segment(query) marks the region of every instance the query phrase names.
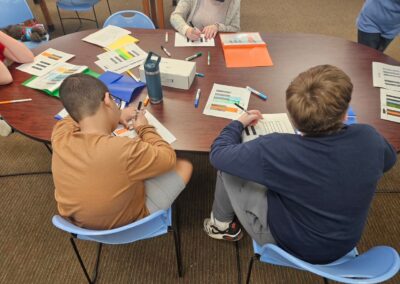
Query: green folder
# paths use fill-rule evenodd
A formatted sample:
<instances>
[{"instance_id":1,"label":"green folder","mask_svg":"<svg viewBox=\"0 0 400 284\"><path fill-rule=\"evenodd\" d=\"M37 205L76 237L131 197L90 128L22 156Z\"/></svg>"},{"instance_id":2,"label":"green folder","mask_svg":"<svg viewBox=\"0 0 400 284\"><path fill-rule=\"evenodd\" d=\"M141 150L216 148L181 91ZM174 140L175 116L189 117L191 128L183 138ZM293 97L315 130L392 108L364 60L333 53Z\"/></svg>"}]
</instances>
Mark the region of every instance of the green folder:
<instances>
[{"instance_id":1,"label":"green folder","mask_svg":"<svg viewBox=\"0 0 400 284\"><path fill-rule=\"evenodd\" d=\"M95 72L89 68L85 70L81 73L89 75L93 77L97 78L101 75L100 74ZM52 92L46 89L45 89L41 91L43 91L47 94L51 96L58 97L59 97L59 89L56 90ZM28 84L28 83L36 79L39 76L33 76L21 84L27 87L30 87L26 85Z\"/></svg>"}]
</instances>

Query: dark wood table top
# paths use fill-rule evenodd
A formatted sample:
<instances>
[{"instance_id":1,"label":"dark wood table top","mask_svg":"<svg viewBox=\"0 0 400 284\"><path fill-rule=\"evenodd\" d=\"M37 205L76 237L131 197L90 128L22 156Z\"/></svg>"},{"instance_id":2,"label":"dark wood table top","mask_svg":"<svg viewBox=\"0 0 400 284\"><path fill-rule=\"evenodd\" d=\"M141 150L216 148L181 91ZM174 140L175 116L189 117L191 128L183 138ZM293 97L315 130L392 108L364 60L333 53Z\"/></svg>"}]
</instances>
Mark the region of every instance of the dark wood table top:
<instances>
[{"instance_id":1,"label":"dark wood table top","mask_svg":"<svg viewBox=\"0 0 400 284\"><path fill-rule=\"evenodd\" d=\"M274 67L240 68L226 68L219 38L216 39L216 47L197 47L174 48L174 31L169 30L169 43L164 42L166 30L132 30L134 36L140 39L139 47L147 51L153 51L164 57L159 45L165 46L172 54L172 58L182 59L197 52L203 52L203 56L196 59L197 71L205 74L205 78L196 78L188 91L163 87L164 101L159 105L149 105L148 110L153 114L178 138L172 145L176 150L208 152L214 139L230 120L208 116L202 114L206 102L214 83L243 87L248 85L269 95L268 101L264 101L253 95L250 98L249 109L258 109L263 113L285 112L285 91L292 79L299 73L313 66L321 64L333 64L344 70L351 78L354 85L354 90L351 105L356 113L358 122L372 125L392 143L396 150L400 151L400 124L380 119L380 102L379 89L372 86L372 62L376 61L396 65L400 65L397 61L373 49L343 39L328 36L308 34L263 33L262 37L267 43L269 52L274 63ZM12 84L0 87L1 100L32 98L31 102L0 105L0 113L15 130L39 141L48 142L51 136L52 129L56 122L53 116L63 108L60 101L41 92L20 85L32 75L17 70L12 65L11 70L14 80ZM98 73L102 72L94 63L97 55L104 51L99 47L80 40L95 30L88 30L57 38L43 45L34 51L36 55L49 47L77 55L69 63L88 66ZM196 91L199 87L202 92L199 107L195 109L193 104ZM144 100L147 93L145 88L135 101ZM207 51L211 51L211 66L207 66ZM135 70L135 75L140 74Z\"/></svg>"}]
</instances>

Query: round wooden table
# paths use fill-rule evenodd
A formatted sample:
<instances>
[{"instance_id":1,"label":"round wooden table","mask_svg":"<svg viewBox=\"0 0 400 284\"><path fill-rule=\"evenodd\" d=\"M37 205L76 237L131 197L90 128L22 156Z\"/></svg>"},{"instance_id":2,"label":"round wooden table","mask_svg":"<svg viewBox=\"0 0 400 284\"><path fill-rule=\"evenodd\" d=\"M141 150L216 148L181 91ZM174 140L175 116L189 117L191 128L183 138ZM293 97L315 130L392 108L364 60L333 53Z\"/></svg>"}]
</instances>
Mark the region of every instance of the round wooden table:
<instances>
[{"instance_id":1,"label":"round wooden table","mask_svg":"<svg viewBox=\"0 0 400 284\"><path fill-rule=\"evenodd\" d=\"M226 68L224 57L219 38L216 39L216 47L174 47L174 32L169 30L169 43L164 42L166 30L146 30L132 29L132 35L140 39L139 46L146 51L153 51L164 57L160 45L164 46L171 52L172 58L181 59L200 51L204 55L196 59L198 72L206 74L204 78L196 77L189 91L163 87L164 101L159 105L149 105L147 109L176 136L178 140L171 145L177 150L208 152L214 139L225 125L230 121L226 119L208 116L202 114L206 102L214 83L241 87L250 86L267 94L269 98L266 102L253 95L250 98L249 109L258 109L263 113L272 113L285 112L285 91L290 82L299 73L313 66L321 64L331 64L339 67L349 75L354 85L353 97L350 105L356 113L358 122L373 125L399 152L400 148L400 124L380 119L380 102L379 89L372 86L372 62L376 61L396 65L400 65L397 61L373 49L339 38L321 35L305 34L265 33L261 34L267 45L270 54L274 63L274 67L240 68ZM0 87L1 100L32 98L31 102L0 105L0 113L9 124L17 131L34 139L45 142L50 142L52 129L56 122L53 116L63 108L60 101L41 92L20 85L32 75L17 70L12 65L11 72L14 80L12 84ZM96 56L104 51L99 47L80 40L96 30L88 30L57 38L43 45L34 51L37 54L50 47L76 55L69 62L74 64L86 65L98 73L103 72L94 63ZM199 87L202 93L199 106L195 108L193 103L196 91ZM145 88L133 103L144 100L147 93ZM211 65L207 66L207 51L211 52ZM133 72L138 76L138 69Z\"/></svg>"}]
</instances>

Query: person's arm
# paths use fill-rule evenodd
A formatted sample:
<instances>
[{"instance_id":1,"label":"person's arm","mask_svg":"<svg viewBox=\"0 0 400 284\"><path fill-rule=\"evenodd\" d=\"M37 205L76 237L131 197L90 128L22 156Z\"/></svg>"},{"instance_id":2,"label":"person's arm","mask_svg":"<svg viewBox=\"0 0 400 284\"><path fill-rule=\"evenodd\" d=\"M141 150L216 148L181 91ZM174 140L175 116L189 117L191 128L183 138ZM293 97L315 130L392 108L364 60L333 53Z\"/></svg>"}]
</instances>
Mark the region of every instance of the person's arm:
<instances>
[{"instance_id":1,"label":"person's arm","mask_svg":"<svg viewBox=\"0 0 400 284\"><path fill-rule=\"evenodd\" d=\"M397 156L396 152L391 144L387 142L387 140L383 138L384 154L384 172L388 171L389 170L393 167L396 162L397 158Z\"/></svg>"},{"instance_id":2,"label":"person's arm","mask_svg":"<svg viewBox=\"0 0 400 284\"><path fill-rule=\"evenodd\" d=\"M2 62L0 60L0 85L3 85L11 83L13 80L11 74L8 69L6 65Z\"/></svg>"},{"instance_id":3,"label":"person's arm","mask_svg":"<svg viewBox=\"0 0 400 284\"><path fill-rule=\"evenodd\" d=\"M216 139L211 147L210 160L211 164L217 169L235 176L237 176L247 180L251 180L263 184L264 182L264 165L263 155L261 154L260 147L261 139L256 139L242 144L242 132L245 126L249 125L250 123L244 123L239 120L235 120L225 127ZM252 121L257 118L257 116L253 116Z\"/></svg>"},{"instance_id":4,"label":"person's arm","mask_svg":"<svg viewBox=\"0 0 400 284\"><path fill-rule=\"evenodd\" d=\"M226 20L225 23L217 23L218 27L218 32L236 32L240 31L240 1L234 1L236 2L232 4L227 13L227 17L228 23Z\"/></svg>"},{"instance_id":5,"label":"person's arm","mask_svg":"<svg viewBox=\"0 0 400 284\"><path fill-rule=\"evenodd\" d=\"M193 5L194 1L192 0L180 0L175 9L171 14L170 18L170 22L174 29L178 31L182 35L186 36L186 32L191 28L187 22L186 21L190 13L194 8Z\"/></svg>"},{"instance_id":6,"label":"person's arm","mask_svg":"<svg viewBox=\"0 0 400 284\"><path fill-rule=\"evenodd\" d=\"M30 49L29 49L21 42L16 40L4 33L0 31L0 42L5 46L4 55L7 58L15 62L20 63L28 63L33 61L34 60L34 56Z\"/></svg>"}]
</instances>

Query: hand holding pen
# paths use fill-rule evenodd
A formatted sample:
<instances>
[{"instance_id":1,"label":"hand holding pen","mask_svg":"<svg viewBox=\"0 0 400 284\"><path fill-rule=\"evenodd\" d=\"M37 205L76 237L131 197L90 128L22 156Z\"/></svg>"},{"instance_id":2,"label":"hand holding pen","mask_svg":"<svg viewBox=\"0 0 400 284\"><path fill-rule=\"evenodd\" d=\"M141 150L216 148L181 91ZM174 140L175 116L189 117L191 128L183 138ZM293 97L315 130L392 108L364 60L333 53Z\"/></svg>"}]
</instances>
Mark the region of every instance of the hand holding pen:
<instances>
[{"instance_id":1,"label":"hand holding pen","mask_svg":"<svg viewBox=\"0 0 400 284\"><path fill-rule=\"evenodd\" d=\"M263 117L260 111L256 110L246 110L241 106L240 105L235 103L236 107L237 106L245 112L245 113L242 114L237 120L241 122L244 127L246 127L250 125L255 125L261 119L263 119Z\"/></svg>"},{"instance_id":2,"label":"hand holding pen","mask_svg":"<svg viewBox=\"0 0 400 284\"><path fill-rule=\"evenodd\" d=\"M143 108L141 111L142 102L139 102L135 115L134 119L132 120L133 126L136 129L140 126L149 124L145 116L146 111Z\"/></svg>"},{"instance_id":3,"label":"hand holding pen","mask_svg":"<svg viewBox=\"0 0 400 284\"><path fill-rule=\"evenodd\" d=\"M201 35L201 31L195 27L194 27L192 22L189 23L191 27L188 28L185 35L188 38L193 41L195 41L199 39Z\"/></svg>"}]
</instances>

